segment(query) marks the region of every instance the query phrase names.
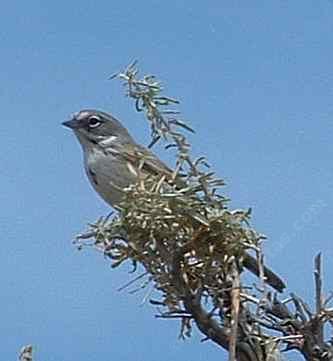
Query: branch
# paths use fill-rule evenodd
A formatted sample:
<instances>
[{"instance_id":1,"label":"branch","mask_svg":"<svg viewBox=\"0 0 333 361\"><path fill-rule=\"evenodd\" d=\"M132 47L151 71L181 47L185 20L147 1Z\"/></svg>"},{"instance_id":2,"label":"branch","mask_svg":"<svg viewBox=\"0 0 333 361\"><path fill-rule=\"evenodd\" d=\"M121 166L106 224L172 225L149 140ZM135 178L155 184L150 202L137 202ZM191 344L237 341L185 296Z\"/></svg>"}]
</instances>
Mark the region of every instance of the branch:
<instances>
[{"instance_id":1,"label":"branch","mask_svg":"<svg viewBox=\"0 0 333 361\"><path fill-rule=\"evenodd\" d=\"M145 272L126 284L122 289L131 285L147 275L139 290L151 285L160 298L150 302L159 308L158 318L181 320L181 337L190 337L193 321L206 338L229 351L229 361L281 361L281 349L298 351L306 360L317 361L332 360L331 340L324 340L324 327L333 325L333 310L326 308L333 294L323 303L321 265L320 255L316 259L315 273L316 291L316 309L314 313L303 299L293 293L288 300L281 300L268 286L282 293L285 283L272 271L266 267L261 249L264 236L250 225L251 210L230 210L228 206L229 198L222 193L223 180L215 176L203 156L193 160L190 150L190 143L183 132L192 129L178 118L178 112L172 108L178 103L175 99L161 94L162 88L154 76L147 75L139 79L136 64L132 64L118 75L127 88L127 94L134 100L137 111L144 112L151 128L152 145L160 141L166 142L166 149L176 149L176 163L171 175L152 175L139 177L140 181L123 190L126 194L119 213L99 220L91 225L87 233L79 236L77 241L78 247L92 246L103 253L116 267L127 261L132 263L135 272L140 264ZM259 277L259 286L247 285L241 277L247 269ZM138 170L144 172L145 158ZM257 259L248 252L257 251Z\"/></svg>"},{"instance_id":2,"label":"branch","mask_svg":"<svg viewBox=\"0 0 333 361\"><path fill-rule=\"evenodd\" d=\"M27 345L21 348L19 355L19 361L33 361L33 357L32 352L33 354L33 349L32 345Z\"/></svg>"},{"instance_id":3,"label":"branch","mask_svg":"<svg viewBox=\"0 0 333 361\"><path fill-rule=\"evenodd\" d=\"M320 314L323 308L322 284L321 265L321 253L320 254L319 252L315 258L315 267L314 274L315 282L316 304L316 314ZM320 321L318 324L317 336L318 342L321 346L324 342L324 332L323 325Z\"/></svg>"}]
</instances>

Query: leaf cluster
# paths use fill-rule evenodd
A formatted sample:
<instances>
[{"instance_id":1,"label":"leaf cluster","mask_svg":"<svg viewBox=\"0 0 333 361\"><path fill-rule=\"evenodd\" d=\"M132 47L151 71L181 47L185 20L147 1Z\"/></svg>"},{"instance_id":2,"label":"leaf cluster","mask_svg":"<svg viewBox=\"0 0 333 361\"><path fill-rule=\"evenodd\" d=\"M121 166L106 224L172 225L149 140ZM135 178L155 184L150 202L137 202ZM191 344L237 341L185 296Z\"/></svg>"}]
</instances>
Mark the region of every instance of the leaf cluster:
<instances>
[{"instance_id":1,"label":"leaf cluster","mask_svg":"<svg viewBox=\"0 0 333 361\"><path fill-rule=\"evenodd\" d=\"M224 184L222 179L217 178L204 157L192 159L189 143L185 133L192 130L179 116L178 111L169 108L179 102L167 96L161 96L162 86L153 76L145 76L139 80L136 64L131 64L126 70L118 75L126 87L128 96L134 99L137 110L145 113L150 125L152 138L152 145L161 140L165 141L167 149L171 147L178 149L173 177L176 182L166 182L165 177L139 177L140 181L125 190L126 196L118 214L102 219L92 225L87 234L80 237L81 241L89 236L93 235L93 245L111 259L114 268L129 260L135 268L140 264L144 269L147 280L144 285L152 282L155 290L159 291L159 305L165 306L169 312L182 309L185 286L195 293L199 290L207 302L226 311L222 318L230 323L230 301L228 295L226 303L224 290L229 290L232 285L232 270L235 264L241 271L243 254L250 249L259 253L261 241L264 237L253 229L249 223L251 210L230 210L228 206L228 198L223 195L221 189ZM175 279L175 271L181 276L182 286Z\"/></svg>"}]
</instances>

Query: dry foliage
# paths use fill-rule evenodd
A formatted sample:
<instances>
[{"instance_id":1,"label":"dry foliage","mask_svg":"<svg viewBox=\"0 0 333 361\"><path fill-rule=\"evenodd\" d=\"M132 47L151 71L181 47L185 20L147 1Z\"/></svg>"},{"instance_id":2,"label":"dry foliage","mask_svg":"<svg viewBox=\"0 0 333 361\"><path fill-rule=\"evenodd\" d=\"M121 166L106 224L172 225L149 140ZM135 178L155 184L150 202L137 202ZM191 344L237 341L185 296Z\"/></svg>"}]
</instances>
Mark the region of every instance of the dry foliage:
<instances>
[{"instance_id":1,"label":"dry foliage","mask_svg":"<svg viewBox=\"0 0 333 361\"><path fill-rule=\"evenodd\" d=\"M295 295L281 302L276 295L268 291L265 282L261 244L264 237L250 226L250 210L229 210L228 199L222 193L223 180L216 177L204 158L191 159L190 146L184 133L192 130L180 117L174 107L178 101L161 95L161 85L152 75L139 78L136 64L131 64L125 71L115 75L124 82L129 97L135 100L136 109L145 114L151 126L152 145L161 140L165 142L167 148L176 149L176 162L172 182L168 181L163 177L142 178L134 185L126 189L126 196L119 213L100 219L90 226L89 230L77 237L78 247L94 246L112 261L112 266L116 267L129 260L139 275L121 288L133 287L141 290L150 285L146 297L158 310L157 318L180 319L181 337L190 337L193 321L205 336L229 351L229 360L248 360L252 361L267 360L277 361L281 359L281 348L299 350L307 360L332 360L330 343L324 341L322 330L324 322L331 322L331 311L324 308L324 303L320 304L314 313L310 312L303 301ZM240 279L244 261L248 256L248 252L252 252L257 260L259 285L245 284ZM322 335L319 341L318 332Z\"/></svg>"}]
</instances>

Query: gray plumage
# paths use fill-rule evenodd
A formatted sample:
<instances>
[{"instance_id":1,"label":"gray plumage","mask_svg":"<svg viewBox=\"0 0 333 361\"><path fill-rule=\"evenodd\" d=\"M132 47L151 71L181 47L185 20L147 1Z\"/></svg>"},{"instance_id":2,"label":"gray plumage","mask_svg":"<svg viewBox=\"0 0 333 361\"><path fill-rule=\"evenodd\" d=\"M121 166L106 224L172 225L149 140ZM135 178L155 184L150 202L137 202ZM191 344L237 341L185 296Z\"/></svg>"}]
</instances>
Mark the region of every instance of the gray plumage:
<instances>
[{"instance_id":1,"label":"gray plumage","mask_svg":"<svg viewBox=\"0 0 333 361\"><path fill-rule=\"evenodd\" d=\"M62 123L66 126L72 129L76 135L82 147L86 173L92 185L98 194L109 204L114 207L117 207L123 198L123 189L136 182L138 175L138 170L141 160L144 159L144 163L140 173L147 174L165 174L167 178L171 178L172 172L157 156L146 148L136 143L127 130L117 119L107 113L95 110L87 109L74 114L73 118L69 121Z\"/></svg>"}]
</instances>

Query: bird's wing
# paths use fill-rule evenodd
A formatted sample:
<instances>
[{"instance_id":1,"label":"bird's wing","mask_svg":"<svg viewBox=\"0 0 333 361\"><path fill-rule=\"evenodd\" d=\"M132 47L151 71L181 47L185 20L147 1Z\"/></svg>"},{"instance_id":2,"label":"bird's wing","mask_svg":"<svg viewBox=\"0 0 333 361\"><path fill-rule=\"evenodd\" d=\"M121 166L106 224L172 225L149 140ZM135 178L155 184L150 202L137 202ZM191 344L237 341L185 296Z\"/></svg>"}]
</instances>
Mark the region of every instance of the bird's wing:
<instances>
[{"instance_id":1,"label":"bird's wing","mask_svg":"<svg viewBox=\"0 0 333 361\"><path fill-rule=\"evenodd\" d=\"M141 168L141 170L148 174L157 175L161 175L159 176L166 175L167 179L171 179L173 172L167 165L163 162L152 152L146 148L140 145L128 143L121 148L121 155L129 162L137 168Z\"/></svg>"}]
</instances>

